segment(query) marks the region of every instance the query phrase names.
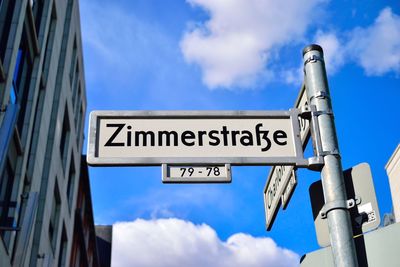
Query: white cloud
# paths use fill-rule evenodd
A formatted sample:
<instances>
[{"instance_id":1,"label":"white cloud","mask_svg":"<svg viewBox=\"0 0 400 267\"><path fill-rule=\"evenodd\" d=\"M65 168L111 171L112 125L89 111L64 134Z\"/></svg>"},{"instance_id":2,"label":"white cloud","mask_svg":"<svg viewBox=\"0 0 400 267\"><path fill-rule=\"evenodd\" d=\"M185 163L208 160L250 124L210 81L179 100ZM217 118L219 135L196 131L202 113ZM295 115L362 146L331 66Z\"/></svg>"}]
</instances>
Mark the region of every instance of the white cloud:
<instances>
[{"instance_id":1,"label":"white cloud","mask_svg":"<svg viewBox=\"0 0 400 267\"><path fill-rule=\"evenodd\" d=\"M303 66L302 64L297 68L293 68L284 70L280 72L281 80L291 85L295 85L297 86L303 82Z\"/></svg>"},{"instance_id":2,"label":"white cloud","mask_svg":"<svg viewBox=\"0 0 400 267\"><path fill-rule=\"evenodd\" d=\"M199 85L194 69L189 67L184 60L179 45L181 28L185 28L185 21L178 17L174 24L174 29L170 26L165 26L162 18L153 18L154 14L142 14L140 4L132 4L136 1L112 1L82 0L80 3L84 54L85 74L90 109L95 102L97 109L144 109L187 109L212 107L217 101L205 96L203 92L204 87ZM153 11L159 7L153 6ZM189 88L191 94L187 94Z\"/></svg>"},{"instance_id":3,"label":"white cloud","mask_svg":"<svg viewBox=\"0 0 400 267\"><path fill-rule=\"evenodd\" d=\"M391 9L387 7L382 10L372 25L365 27L358 27L346 33L338 33L318 31L315 38L315 42L323 47L326 66L328 74L335 74L345 63L354 63L360 65L365 71L367 75L382 75L391 72L400 73L400 17L393 13Z\"/></svg>"},{"instance_id":4,"label":"white cloud","mask_svg":"<svg viewBox=\"0 0 400 267\"><path fill-rule=\"evenodd\" d=\"M177 219L161 219L148 221L139 219L132 222L126 222L118 223L113 226L112 266L121 267L125 266L152 267L170 267L181 266L202 267L206 266L221 267L235 266L248 267L256 267L267 266L274 267L299 266L299 256L292 251L279 247L271 238L257 238L241 233L233 235L225 242L219 239L214 229L205 224L197 225L190 222Z\"/></svg>"},{"instance_id":5,"label":"white cloud","mask_svg":"<svg viewBox=\"0 0 400 267\"><path fill-rule=\"evenodd\" d=\"M272 75L267 67L271 60L271 52L302 38L307 27L314 17L316 5L321 1L315 0L299 1L293 0L289 1L271 0L239 0L235 1L213 0L188 0L192 5L199 6L209 13L210 19L203 24L198 25L185 34L181 42L181 48L187 62L199 64L203 72L203 81L209 88L227 87L251 87L261 78Z\"/></svg>"},{"instance_id":6,"label":"white cloud","mask_svg":"<svg viewBox=\"0 0 400 267\"><path fill-rule=\"evenodd\" d=\"M368 75L380 75L392 71L398 74L400 73L400 17L392 12L391 8L386 8L381 11L379 15L371 26L364 28L356 28L351 34L351 38L348 45L349 55L354 57L358 63L363 67Z\"/></svg>"},{"instance_id":7,"label":"white cloud","mask_svg":"<svg viewBox=\"0 0 400 267\"><path fill-rule=\"evenodd\" d=\"M345 62L345 47L340 42L337 36L333 32L326 33L319 31L316 36L316 43L323 47L325 63L328 74L333 74L337 72L339 68L343 66Z\"/></svg>"}]
</instances>

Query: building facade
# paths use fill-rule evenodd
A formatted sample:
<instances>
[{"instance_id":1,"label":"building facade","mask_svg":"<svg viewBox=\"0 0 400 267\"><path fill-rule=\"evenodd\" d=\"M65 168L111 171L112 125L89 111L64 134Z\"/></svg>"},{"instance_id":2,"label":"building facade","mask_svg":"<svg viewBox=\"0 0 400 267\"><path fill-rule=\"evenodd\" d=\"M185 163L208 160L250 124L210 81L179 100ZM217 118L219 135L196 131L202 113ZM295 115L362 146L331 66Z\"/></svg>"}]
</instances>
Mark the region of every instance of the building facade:
<instances>
[{"instance_id":1,"label":"building facade","mask_svg":"<svg viewBox=\"0 0 400 267\"><path fill-rule=\"evenodd\" d=\"M99 258L96 239L96 232L93 217L93 212L92 207L90 185L88 173L88 167L86 161L86 156L82 156L81 163L81 169L76 203L74 225L72 247L70 257L70 266L99 266Z\"/></svg>"},{"instance_id":2,"label":"building facade","mask_svg":"<svg viewBox=\"0 0 400 267\"><path fill-rule=\"evenodd\" d=\"M394 219L396 223L400 222L400 144L399 144L386 165L385 169L386 169L389 179L390 188L391 192L393 207L393 211Z\"/></svg>"},{"instance_id":3,"label":"building facade","mask_svg":"<svg viewBox=\"0 0 400 267\"><path fill-rule=\"evenodd\" d=\"M107 267L111 266L112 246L112 225L97 225L95 226L96 236L96 242L98 250L98 252L100 267Z\"/></svg>"},{"instance_id":4,"label":"building facade","mask_svg":"<svg viewBox=\"0 0 400 267\"><path fill-rule=\"evenodd\" d=\"M0 0L0 196L0 266L75 266L70 257L73 252L74 226L76 219L76 212L81 165L81 157L86 99L78 0ZM90 249L95 250L95 242ZM77 266L84 266L79 262Z\"/></svg>"}]
</instances>

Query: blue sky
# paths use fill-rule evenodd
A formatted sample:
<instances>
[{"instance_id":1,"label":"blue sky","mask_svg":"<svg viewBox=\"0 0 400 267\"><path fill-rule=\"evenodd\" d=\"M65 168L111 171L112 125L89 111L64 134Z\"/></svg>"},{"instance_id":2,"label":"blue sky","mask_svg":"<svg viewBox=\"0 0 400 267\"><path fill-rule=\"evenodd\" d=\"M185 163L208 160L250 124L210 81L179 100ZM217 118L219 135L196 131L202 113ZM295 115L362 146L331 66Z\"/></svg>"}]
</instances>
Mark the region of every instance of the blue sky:
<instances>
[{"instance_id":1,"label":"blue sky","mask_svg":"<svg viewBox=\"0 0 400 267\"><path fill-rule=\"evenodd\" d=\"M80 5L87 95L89 112L93 110L287 110L293 106L303 80L301 51L309 43L318 43L324 48L330 88L343 167L347 168L367 161L371 167L381 215L391 212L392 207L388 180L384 167L400 140L400 5L398 1L317 1L238 0L234 1L212 0L144 0L126 1L81 0ZM171 185L161 184L161 167L90 167L90 176L95 220L95 224L112 224L125 221L115 228L127 226L125 238L142 242L140 232L159 233L146 248L148 257L164 248L160 239L169 240L160 229L166 227L191 234L199 249L214 243L223 248L218 255L231 255L227 261L240 266L293 266L302 254L318 249L313 222L308 191L310 184L319 179L319 173L303 169L298 172L299 183L287 210L280 211L271 232L266 232L263 193L269 167L234 167L232 184L194 185ZM254 252L255 265L240 260L246 248L260 244L267 249ZM136 266L175 266L173 260L168 264L151 261L144 257ZM116 265L121 266L133 260L121 247ZM183 251L178 249L165 256L185 263ZM129 243L125 246L128 251L133 247L140 253L145 245ZM184 238L177 234L173 242L184 247ZM203 230L211 237L205 241L199 237ZM283 262L283 255L290 255L291 261ZM217 267L216 259L210 256L210 260Z\"/></svg>"}]
</instances>

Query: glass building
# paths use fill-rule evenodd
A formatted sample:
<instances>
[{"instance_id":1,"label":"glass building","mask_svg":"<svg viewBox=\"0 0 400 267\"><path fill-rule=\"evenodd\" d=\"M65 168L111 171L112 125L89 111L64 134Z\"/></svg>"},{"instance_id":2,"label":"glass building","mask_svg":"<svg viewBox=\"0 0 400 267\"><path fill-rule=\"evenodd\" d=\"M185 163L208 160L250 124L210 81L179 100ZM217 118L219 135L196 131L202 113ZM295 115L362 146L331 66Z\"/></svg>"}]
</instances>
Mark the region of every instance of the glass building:
<instances>
[{"instance_id":1,"label":"glass building","mask_svg":"<svg viewBox=\"0 0 400 267\"><path fill-rule=\"evenodd\" d=\"M0 192L0 266L98 266L98 261L91 203L87 172L82 172L85 168L85 161L81 160L86 99L79 11L79 2L75 0L0 0Z\"/></svg>"}]
</instances>

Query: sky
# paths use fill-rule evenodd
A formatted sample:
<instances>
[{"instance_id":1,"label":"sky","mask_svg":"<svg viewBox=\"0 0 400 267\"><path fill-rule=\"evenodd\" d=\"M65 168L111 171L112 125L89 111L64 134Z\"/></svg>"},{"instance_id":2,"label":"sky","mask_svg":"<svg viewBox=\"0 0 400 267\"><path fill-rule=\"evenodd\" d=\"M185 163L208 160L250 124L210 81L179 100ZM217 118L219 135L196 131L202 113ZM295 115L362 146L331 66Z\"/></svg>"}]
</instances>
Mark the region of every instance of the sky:
<instances>
[{"instance_id":1,"label":"sky","mask_svg":"<svg viewBox=\"0 0 400 267\"><path fill-rule=\"evenodd\" d=\"M325 59L339 145L344 170L365 161L370 164L381 217L392 210L391 196L385 166L400 141L400 6L399 1L257 0L133 0L81 0L80 5L86 86L88 103L87 111L100 110L287 110L293 107L303 81L302 49L313 42L321 45L324 50ZM161 184L161 167L89 167L95 224L114 224L112 266L278 266L297 266L302 255L320 248L317 242L308 190L309 186L321 178L318 172L302 169L298 170L298 185L286 210L280 210L271 231L266 231L263 191L270 168L266 166L238 166L232 168L232 184ZM306 150L306 155L313 155L310 143Z\"/></svg>"}]
</instances>

